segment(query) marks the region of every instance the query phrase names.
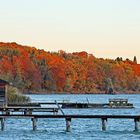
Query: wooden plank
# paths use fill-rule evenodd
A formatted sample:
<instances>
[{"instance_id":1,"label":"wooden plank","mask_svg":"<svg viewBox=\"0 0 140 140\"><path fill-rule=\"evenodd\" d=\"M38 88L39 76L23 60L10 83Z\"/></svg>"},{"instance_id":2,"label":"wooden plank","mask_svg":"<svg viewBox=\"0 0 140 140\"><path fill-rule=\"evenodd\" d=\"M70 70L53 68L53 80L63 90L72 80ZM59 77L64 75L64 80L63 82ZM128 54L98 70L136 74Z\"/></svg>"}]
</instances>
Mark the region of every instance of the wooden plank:
<instances>
[{"instance_id":1,"label":"wooden plank","mask_svg":"<svg viewBox=\"0 0 140 140\"><path fill-rule=\"evenodd\" d=\"M42 106L38 103L12 103L8 104L8 107L40 107Z\"/></svg>"},{"instance_id":2,"label":"wooden plank","mask_svg":"<svg viewBox=\"0 0 140 140\"><path fill-rule=\"evenodd\" d=\"M4 110L13 109L59 109L56 107L3 107L5 108L0 108L0 110Z\"/></svg>"},{"instance_id":3,"label":"wooden plank","mask_svg":"<svg viewBox=\"0 0 140 140\"><path fill-rule=\"evenodd\" d=\"M28 108L22 107L23 108L14 107L16 108L11 108L7 107L9 108L0 108L0 111L4 113L5 112L10 112L8 113L13 112L24 112L25 114L26 115L27 115L26 112L29 113L29 111L31 115L33 112L56 112L54 113L58 112L59 109L57 108L31 108L33 107Z\"/></svg>"}]
</instances>

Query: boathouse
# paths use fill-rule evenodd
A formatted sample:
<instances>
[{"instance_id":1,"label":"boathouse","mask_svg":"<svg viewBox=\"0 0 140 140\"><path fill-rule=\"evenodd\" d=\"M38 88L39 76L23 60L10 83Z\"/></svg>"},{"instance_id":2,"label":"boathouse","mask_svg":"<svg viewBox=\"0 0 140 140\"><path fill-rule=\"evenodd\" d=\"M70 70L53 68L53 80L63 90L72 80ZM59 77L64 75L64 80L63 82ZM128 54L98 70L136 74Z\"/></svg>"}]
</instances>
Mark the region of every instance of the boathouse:
<instances>
[{"instance_id":1,"label":"boathouse","mask_svg":"<svg viewBox=\"0 0 140 140\"><path fill-rule=\"evenodd\" d=\"M9 84L7 81L0 79L0 107L7 107L7 87Z\"/></svg>"}]
</instances>

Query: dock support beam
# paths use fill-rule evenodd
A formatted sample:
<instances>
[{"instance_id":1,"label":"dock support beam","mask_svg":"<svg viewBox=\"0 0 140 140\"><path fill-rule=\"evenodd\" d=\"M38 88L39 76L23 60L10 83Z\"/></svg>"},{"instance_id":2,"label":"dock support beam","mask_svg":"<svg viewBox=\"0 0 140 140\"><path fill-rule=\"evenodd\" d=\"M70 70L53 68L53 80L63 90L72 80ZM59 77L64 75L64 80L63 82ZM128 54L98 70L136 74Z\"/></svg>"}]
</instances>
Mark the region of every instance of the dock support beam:
<instances>
[{"instance_id":1,"label":"dock support beam","mask_svg":"<svg viewBox=\"0 0 140 140\"><path fill-rule=\"evenodd\" d=\"M1 131L4 131L5 127L5 119L4 118L0 118L1 127Z\"/></svg>"},{"instance_id":2,"label":"dock support beam","mask_svg":"<svg viewBox=\"0 0 140 140\"><path fill-rule=\"evenodd\" d=\"M139 119L137 118L134 119L135 125L135 131L139 131L139 123L138 125Z\"/></svg>"},{"instance_id":3,"label":"dock support beam","mask_svg":"<svg viewBox=\"0 0 140 140\"><path fill-rule=\"evenodd\" d=\"M53 110L53 114L56 115L58 114L58 110L54 109Z\"/></svg>"},{"instance_id":4,"label":"dock support beam","mask_svg":"<svg viewBox=\"0 0 140 140\"><path fill-rule=\"evenodd\" d=\"M70 132L71 130L71 118L66 118L66 132Z\"/></svg>"},{"instance_id":5,"label":"dock support beam","mask_svg":"<svg viewBox=\"0 0 140 140\"><path fill-rule=\"evenodd\" d=\"M33 131L36 131L37 129L37 118L33 118L31 119L32 121Z\"/></svg>"},{"instance_id":6,"label":"dock support beam","mask_svg":"<svg viewBox=\"0 0 140 140\"><path fill-rule=\"evenodd\" d=\"M102 121L102 131L106 131L107 125L107 118L103 118L101 119Z\"/></svg>"}]
</instances>

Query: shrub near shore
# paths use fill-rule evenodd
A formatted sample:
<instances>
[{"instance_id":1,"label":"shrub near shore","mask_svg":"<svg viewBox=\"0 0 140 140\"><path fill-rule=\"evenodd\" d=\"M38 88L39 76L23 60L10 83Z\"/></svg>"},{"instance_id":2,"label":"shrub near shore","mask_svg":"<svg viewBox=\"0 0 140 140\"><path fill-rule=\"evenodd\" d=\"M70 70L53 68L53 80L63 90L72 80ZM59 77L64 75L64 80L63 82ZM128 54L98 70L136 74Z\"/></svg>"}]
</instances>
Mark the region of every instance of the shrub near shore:
<instances>
[{"instance_id":1,"label":"shrub near shore","mask_svg":"<svg viewBox=\"0 0 140 140\"><path fill-rule=\"evenodd\" d=\"M30 102L30 98L26 96L21 94L17 88L10 86L8 86L7 94L8 98L8 104L15 103L26 103Z\"/></svg>"}]
</instances>

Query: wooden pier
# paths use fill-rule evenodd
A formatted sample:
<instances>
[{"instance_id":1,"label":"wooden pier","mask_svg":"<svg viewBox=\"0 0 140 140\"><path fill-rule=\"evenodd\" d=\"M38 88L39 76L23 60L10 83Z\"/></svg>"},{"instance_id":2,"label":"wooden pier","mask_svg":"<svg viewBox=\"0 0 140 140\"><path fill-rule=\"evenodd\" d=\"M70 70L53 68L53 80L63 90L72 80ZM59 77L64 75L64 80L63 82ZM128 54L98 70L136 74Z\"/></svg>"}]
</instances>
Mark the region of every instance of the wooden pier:
<instances>
[{"instance_id":1,"label":"wooden pier","mask_svg":"<svg viewBox=\"0 0 140 140\"><path fill-rule=\"evenodd\" d=\"M4 131L5 127L5 121L7 118L16 119L23 118L30 119L32 122L33 131L37 130L37 121L40 119L44 118L49 119L47 118L58 119L64 119L66 123L66 131L69 132L71 131L71 123L72 119L100 119L101 121L101 127L104 132L107 128L107 121L110 119L133 119L134 121L134 129L135 131L139 131L139 127L140 115L79 115L69 115L65 114L62 108L115 108L113 107L118 108L133 108L133 105L128 103L127 104L127 100L109 100L111 101L107 104L101 104L89 103L89 101L86 103L79 103L57 102L57 101L50 103L52 102L42 103L26 103L22 104L18 103L10 104L7 102L7 87L9 84L9 83L5 81L0 79L0 125L2 131ZM42 105L54 105L57 107L42 107ZM57 114L60 109L62 115ZM53 112L53 114L46 114L46 112Z\"/></svg>"},{"instance_id":2,"label":"wooden pier","mask_svg":"<svg viewBox=\"0 0 140 140\"><path fill-rule=\"evenodd\" d=\"M33 131L36 131L37 129L37 123L41 118L46 119L50 118L55 119L64 119L66 124L66 132L70 132L71 130L71 123L72 119L100 119L101 121L101 127L102 131L106 131L107 129L107 123L109 119L133 119L134 121L134 129L135 131L139 131L139 129L140 115L79 115L69 115L65 114L62 108L62 105L66 105L66 103L59 102L55 101L56 102L44 103L34 103L21 105L21 104L12 105L8 107L4 108L0 108L0 112L2 112L2 114L0 114L0 116L1 130L3 131L5 127L5 120L8 118L15 118L13 119L20 118L24 118L29 119L32 121L32 125ZM54 105L57 107L49 108L44 108L40 105ZM53 116L52 114L40 114L40 111L41 112L53 112ZM56 113L58 113L59 110L61 113L60 115ZM39 114L34 114L34 112L38 112ZM81 103L80 105L86 105L82 103ZM13 113L15 112L19 113L17 114ZM94 104L96 107L98 106ZM20 113L21 111L22 113L22 114ZM93 108L93 103L92 106Z\"/></svg>"},{"instance_id":3,"label":"wooden pier","mask_svg":"<svg viewBox=\"0 0 140 140\"><path fill-rule=\"evenodd\" d=\"M139 127L140 115L35 115L31 114L33 115L16 114L9 114L11 115L5 114L0 114L0 116L1 130L3 131L5 127L5 120L8 118L15 118L13 119L19 118L17 119L22 118L31 119L32 123L32 126L34 131L37 130L37 121L40 119L45 118L62 119L62 118L65 119L66 125L66 131L69 132L71 131L71 123L72 119L100 119L101 121L101 127L103 131L107 130L107 121L110 119L133 119L134 121L134 129L135 131L139 131Z\"/></svg>"}]
</instances>

